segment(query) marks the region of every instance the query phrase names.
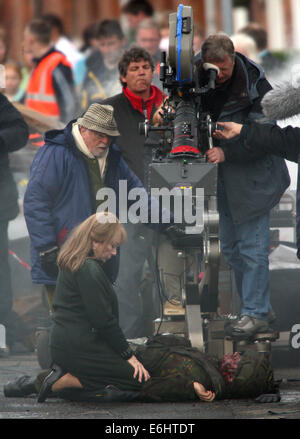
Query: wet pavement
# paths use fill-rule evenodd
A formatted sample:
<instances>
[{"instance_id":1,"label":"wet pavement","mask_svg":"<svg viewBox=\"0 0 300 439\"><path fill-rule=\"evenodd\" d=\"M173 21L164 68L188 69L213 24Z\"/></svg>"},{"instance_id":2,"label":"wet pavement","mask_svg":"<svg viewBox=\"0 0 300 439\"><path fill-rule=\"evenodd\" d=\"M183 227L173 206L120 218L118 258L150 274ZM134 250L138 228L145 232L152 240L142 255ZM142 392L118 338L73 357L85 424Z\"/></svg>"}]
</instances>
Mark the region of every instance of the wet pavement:
<instances>
[{"instance_id":1,"label":"wet pavement","mask_svg":"<svg viewBox=\"0 0 300 439\"><path fill-rule=\"evenodd\" d=\"M38 403L35 395L24 398L5 398L3 392L3 385L23 374L34 375L41 370L35 352L24 352L22 353L15 353L7 357L0 357L0 419L102 419L101 425L105 433L127 433L131 436L139 435L134 430L126 431L121 429L122 426L144 426L140 430L145 438L147 432L151 434L174 433L194 433L199 427L199 423L195 420L206 419L229 419L233 420L242 419L260 420L285 419L300 419L300 361L298 367L274 367L275 379L283 379L281 386L281 399L280 403L266 404L258 403L252 400L230 400L216 401L212 403L197 402L177 403L117 403L109 404L76 402L69 402L56 398L49 398L43 403ZM153 432L149 430L151 424ZM288 381L298 379L299 381ZM168 420L167 424L164 420Z\"/></svg>"}]
</instances>

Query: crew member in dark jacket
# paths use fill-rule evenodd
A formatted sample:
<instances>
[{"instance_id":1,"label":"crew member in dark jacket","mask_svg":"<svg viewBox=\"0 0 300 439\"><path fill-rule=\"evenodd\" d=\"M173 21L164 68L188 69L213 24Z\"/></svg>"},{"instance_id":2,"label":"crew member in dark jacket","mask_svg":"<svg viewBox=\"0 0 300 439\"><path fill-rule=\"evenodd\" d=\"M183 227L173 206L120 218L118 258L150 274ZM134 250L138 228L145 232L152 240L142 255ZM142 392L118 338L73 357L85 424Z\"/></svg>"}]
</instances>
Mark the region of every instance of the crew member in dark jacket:
<instances>
[{"instance_id":1,"label":"crew member in dark jacket","mask_svg":"<svg viewBox=\"0 0 300 439\"><path fill-rule=\"evenodd\" d=\"M21 115L2 93L0 96L0 177L0 261L0 323L6 327L7 333L7 346L13 345L13 337L11 329L10 316L13 301L11 283L10 270L8 258L8 223L17 216L19 211L18 204L18 195L17 188L12 175L9 164L9 153L20 149L26 144L28 137L28 128Z\"/></svg>"},{"instance_id":2,"label":"crew member in dark jacket","mask_svg":"<svg viewBox=\"0 0 300 439\"><path fill-rule=\"evenodd\" d=\"M139 132L139 123L145 122L145 114L150 122L163 100L163 96L160 90L151 84L153 79L154 66L153 61L149 53L140 47L133 47L125 52L119 63L119 73L123 88L123 92L105 100L104 103L113 106L116 120L120 134L116 141L124 159L130 168L139 178L147 189L148 183L148 167L152 159L152 149L145 145L145 136ZM144 266L149 254L152 250L153 236L150 230L139 224L125 224L128 239L120 251L120 269L116 284L116 291L120 305L120 324L127 338L135 338L150 335L143 314L143 305L141 301L141 284Z\"/></svg>"},{"instance_id":3,"label":"crew member in dark jacket","mask_svg":"<svg viewBox=\"0 0 300 439\"><path fill-rule=\"evenodd\" d=\"M208 162L220 163L218 177L218 208L220 215L220 242L225 258L234 271L237 288L242 303L240 320L231 325L232 333L245 338L258 332L268 330L268 323L271 313L269 283L269 212L275 206L290 183L288 171L284 160L261 151L252 156L250 161L242 163L235 162L231 154L235 142L227 142L222 140L219 146L207 151ZM197 63L201 81L206 74L202 66L202 62L212 63L219 68L215 89L203 96L203 110L211 113L213 121L233 121L242 123L247 119L253 120L263 118L260 101L271 88L261 68L245 56L234 52L232 41L225 35L212 35L206 39L202 46L201 56L203 60Z\"/></svg>"},{"instance_id":4,"label":"crew member in dark jacket","mask_svg":"<svg viewBox=\"0 0 300 439\"><path fill-rule=\"evenodd\" d=\"M229 140L239 136L239 147L232 149L232 155L234 160L242 162L253 156L263 153L273 154L299 164L300 144L300 128L296 127L288 126L284 128L271 124L263 124L253 121L247 121L245 125L232 122L219 123L223 127L223 131L218 130L214 133L216 138ZM267 93L262 101L263 111L266 117L278 120L286 119L300 113L299 97L300 89L289 84L281 83L275 89ZM297 255L300 260L300 192L297 188L297 222L296 226L297 244ZM274 174L274 179L279 178ZM299 179L299 170L298 172L298 181Z\"/></svg>"}]
</instances>

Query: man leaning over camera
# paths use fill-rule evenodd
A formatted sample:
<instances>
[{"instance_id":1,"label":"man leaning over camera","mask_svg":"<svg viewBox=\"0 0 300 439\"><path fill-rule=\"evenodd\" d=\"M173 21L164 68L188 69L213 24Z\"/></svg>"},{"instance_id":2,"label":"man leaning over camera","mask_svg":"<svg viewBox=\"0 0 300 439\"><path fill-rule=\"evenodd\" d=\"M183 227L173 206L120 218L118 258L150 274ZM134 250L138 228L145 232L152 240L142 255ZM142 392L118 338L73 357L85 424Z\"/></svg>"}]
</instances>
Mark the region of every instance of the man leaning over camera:
<instances>
[{"instance_id":1,"label":"man leaning over camera","mask_svg":"<svg viewBox=\"0 0 300 439\"><path fill-rule=\"evenodd\" d=\"M267 330L270 320L274 318L270 304L269 275L269 212L275 206L290 183L288 171L284 160L261 151L244 155L242 159L236 160L235 155L231 154L231 149L239 140L235 139L230 141L223 140L215 141L215 147L207 151L206 155L209 162L219 163L218 176L218 206L220 217L220 234L221 248L227 262L234 272L237 289L242 302L240 319L232 324L229 330L232 334L245 338ZM216 88L203 96L203 109L211 114L213 121L233 121L242 123L248 119L256 120L262 118L261 99L272 88L264 76L262 68L243 55L234 51L233 43L226 34L210 35L202 44L201 58L195 60L201 81L205 81L205 74L203 63L208 62L218 67L219 71L216 81Z\"/></svg>"}]
</instances>

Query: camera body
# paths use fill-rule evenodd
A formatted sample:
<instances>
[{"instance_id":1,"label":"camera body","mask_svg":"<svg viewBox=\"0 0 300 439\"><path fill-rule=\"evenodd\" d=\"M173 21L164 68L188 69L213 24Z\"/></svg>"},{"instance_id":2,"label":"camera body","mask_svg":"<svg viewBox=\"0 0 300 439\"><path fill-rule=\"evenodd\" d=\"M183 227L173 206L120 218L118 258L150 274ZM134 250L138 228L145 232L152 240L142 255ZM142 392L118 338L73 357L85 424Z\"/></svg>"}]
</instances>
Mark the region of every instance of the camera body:
<instances>
[{"instance_id":1,"label":"camera body","mask_svg":"<svg viewBox=\"0 0 300 439\"><path fill-rule=\"evenodd\" d=\"M146 145L152 148L153 153L148 175L148 190L159 189L166 189L184 200L179 209L183 210L189 200L192 211L189 222L183 214L177 223L186 234L186 238L172 243L178 257L182 258L184 275L181 302L185 310L185 324L187 333L192 345L204 351L207 350L207 340L205 340L204 319L209 315L216 314L218 303L218 277L220 252L218 227L219 221L216 198L217 186L217 165L206 162L205 151L212 146L212 134L215 128L210 116L202 111L201 96L214 86L214 81L208 81L205 86L199 87L198 74L194 64L193 41L193 12L191 7L180 5L177 12L169 15L170 30L168 60L165 52L161 55L160 76L164 88L168 93L158 115L158 120L151 125L147 119L140 126L140 133L146 136ZM199 284L199 270L204 276ZM176 212L171 208L176 219Z\"/></svg>"},{"instance_id":2,"label":"camera body","mask_svg":"<svg viewBox=\"0 0 300 439\"><path fill-rule=\"evenodd\" d=\"M183 262L183 271L184 275L181 302L185 310L185 326L179 326L188 337L192 346L220 358L239 349L238 341L228 340L225 330L228 321L237 316L219 316L218 309L220 253L219 230L219 215L217 205L217 165L206 162L205 152L213 146L213 133L218 127L212 121L211 116L202 109L202 98L204 94L215 88L215 83L218 73L218 67L208 63L202 64L200 73L194 64L193 41L193 12L191 7L179 5L177 12L169 15L169 48L168 57L163 52L160 67L160 77L164 89L169 91L159 112L157 120L152 126L147 119L140 126L140 133L144 133L147 138L146 145L153 148L152 162L149 166L148 179L148 190L159 189L167 189L176 196L183 197L185 205L189 200L192 211L188 222L184 215L177 222L186 235L186 239L171 240L174 249ZM267 353L270 349L271 334L261 334L261 339L242 343L244 347L256 349ZM168 326L162 325L164 332L174 332ZM160 323L169 323L163 319ZM178 203L183 211L183 204ZM176 208L175 200L172 207Z\"/></svg>"},{"instance_id":3,"label":"camera body","mask_svg":"<svg viewBox=\"0 0 300 439\"><path fill-rule=\"evenodd\" d=\"M158 116L159 122L152 126L147 119L140 126L140 133L148 137L151 132L158 132L159 136L150 140L148 144L156 149L154 160L164 158L170 155L170 157L181 156L196 158L202 157L207 149L212 147L212 133L218 127L212 121L210 115L202 110L201 96L210 90L215 88L215 82L218 72L218 68L210 64L204 64L204 70L197 71L194 61L193 42L193 12L191 7L180 5L177 12L169 15L169 46L168 59L165 52L162 52L160 67L160 79L163 84L163 89L168 91L168 95L165 99ZM207 82L204 86L198 86L203 80Z\"/></svg>"}]
</instances>

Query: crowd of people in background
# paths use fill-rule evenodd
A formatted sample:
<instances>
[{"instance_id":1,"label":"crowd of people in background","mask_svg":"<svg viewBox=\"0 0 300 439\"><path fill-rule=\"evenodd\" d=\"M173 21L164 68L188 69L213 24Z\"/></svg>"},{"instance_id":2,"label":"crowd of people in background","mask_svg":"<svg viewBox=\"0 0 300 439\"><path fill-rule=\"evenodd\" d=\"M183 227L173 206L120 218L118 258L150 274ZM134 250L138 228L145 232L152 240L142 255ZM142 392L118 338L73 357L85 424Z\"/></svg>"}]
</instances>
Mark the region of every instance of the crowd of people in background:
<instances>
[{"instance_id":1,"label":"crowd of people in background","mask_svg":"<svg viewBox=\"0 0 300 439\"><path fill-rule=\"evenodd\" d=\"M34 19L26 25L22 47L22 59L11 59L4 29L0 28L0 64L5 66L6 85L2 92L11 102L19 102L44 114L53 116L64 122L76 117L87 109L92 102L110 97L120 92L122 88L119 78L118 63L124 51L133 45L140 46L149 52L155 62L155 72L153 80L153 84L162 89L162 85L159 79L159 69L161 50L168 51L168 40L169 26L168 19L170 10L157 15L148 0L131 0L122 8L122 16L126 20L106 19L100 20L90 23L84 30L81 36L81 47L77 47L73 41L66 35L62 18L53 14L46 14ZM281 62L267 48L267 32L256 23L250 23L231 37L237 50L263 66L267 74L274 74L274 68L280 68ZM63 54L53 75L53 64L42 63L41 73L50 68L54 83L54 98L58 103L58 109L54 110L45 107L38 99L36 104L27 96L33 93L29 83L29 79L50 49ZM195 23L194 30L194 50L195 54L199 53L205 34L199 23ZM59 85L61 77L65 80L63 89L59 90ZM33 33L33 40L28 37L29 32ZM73 108L66 108L66 99L68 99L68 106ZM124 30L122 24L127 24Z\"/></svg>"}]
</instances>

